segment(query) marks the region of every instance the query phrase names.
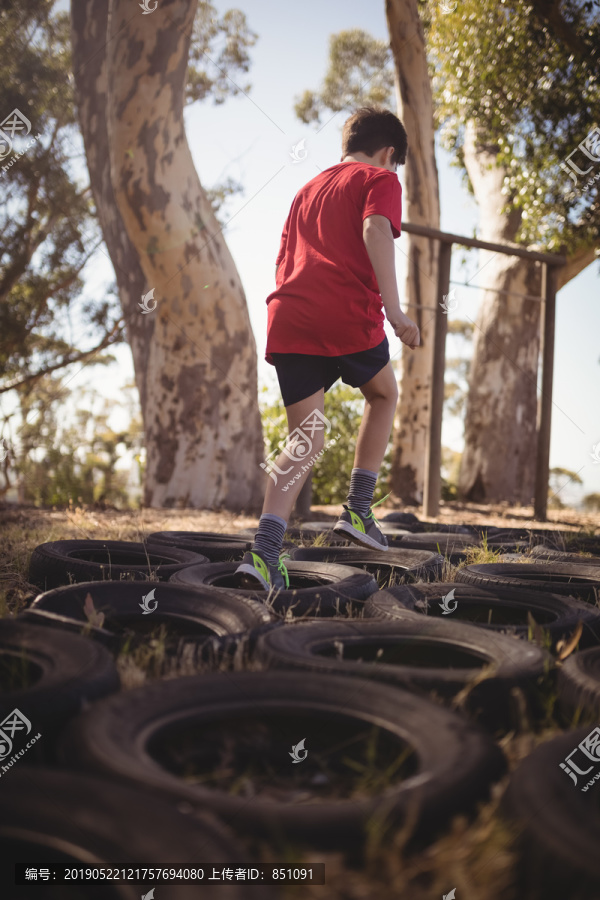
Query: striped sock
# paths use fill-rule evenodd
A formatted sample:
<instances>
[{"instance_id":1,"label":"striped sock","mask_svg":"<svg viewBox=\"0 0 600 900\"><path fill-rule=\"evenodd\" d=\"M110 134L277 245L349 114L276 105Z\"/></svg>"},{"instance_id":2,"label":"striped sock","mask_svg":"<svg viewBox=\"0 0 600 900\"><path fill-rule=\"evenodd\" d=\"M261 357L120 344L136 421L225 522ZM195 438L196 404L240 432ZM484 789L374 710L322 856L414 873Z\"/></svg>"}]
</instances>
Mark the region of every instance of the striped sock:
<instances>
[{"instance_id":1,"label":"striped sock","mask_svg":"<svg viewBox=\"0 0 600 900\"><path fill-rule=\"evenodd\" d=\"M353 468L351 474L351 478L347 504L352 510L366 517L373 499L373 495L377 480L377 473L361 468Z\"/></svg>"},{"instance_id":2,"label":"striped sock","mask_svg":"<svg viewBox=\"0 0 600 900\"><path fill-rule=\"evenodd\" d=\"M252 549L261 552L269 564L277 566L282 546L284 534L287 526L287 522L278 516L266 513L261 515L258 527Z\"/></svg>"}]
</instances>

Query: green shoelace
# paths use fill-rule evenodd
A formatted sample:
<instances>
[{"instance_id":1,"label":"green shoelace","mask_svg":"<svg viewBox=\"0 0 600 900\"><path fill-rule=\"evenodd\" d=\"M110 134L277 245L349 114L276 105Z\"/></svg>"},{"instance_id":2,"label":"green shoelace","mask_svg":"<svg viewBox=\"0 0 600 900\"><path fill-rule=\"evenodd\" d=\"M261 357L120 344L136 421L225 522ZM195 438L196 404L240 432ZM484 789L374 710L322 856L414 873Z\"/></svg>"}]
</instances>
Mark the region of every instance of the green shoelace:
<instances>
[{"instance_id":1,"label":"green shoelace","mask_svg":"<svg viewBox=\"0 0 600 900\"><path fill-rule=\"evenodd\" d=\"M285 588L289 590L289 579L287 569L283 560L291 558L289 553L286 553L280 556L278 566L278 570L284 578L285 584Z\"/></svg>"},{"instance_id":2,"label":"green shoelace","mask_svg":"<svg viewBox=\"0 0 600 900\"><path fill-rule=\"evenodd\" d=\"M373 509L381 504L391 496L391 492L390 492L380 500L376 503L371 506L367 515L365 518L375 519L373 513Z\"/></svg>"}]
</instances>

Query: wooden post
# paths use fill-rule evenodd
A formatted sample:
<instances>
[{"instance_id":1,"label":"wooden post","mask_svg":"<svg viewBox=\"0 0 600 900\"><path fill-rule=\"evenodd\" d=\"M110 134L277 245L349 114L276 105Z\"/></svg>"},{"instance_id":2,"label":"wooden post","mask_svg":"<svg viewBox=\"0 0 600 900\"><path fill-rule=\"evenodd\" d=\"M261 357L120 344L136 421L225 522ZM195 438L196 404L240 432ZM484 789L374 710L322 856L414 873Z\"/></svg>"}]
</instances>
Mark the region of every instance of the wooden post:
<instances>
[{"instance_id":1,"label":"wooden post","mask_svg":"<svg viewBox=\"0 0 600 900\"><path fill-rule=\"evenodd\" d=\"M441 442L444 394L445 352L448 318L441 305L449 293L452 242L441 242L439 252L436 309L435 316L433 358L430 395L429 426L426 444L424 480L423 511L424 515L433 517L438 515L441 490Z\"/></svg>"},{"instance_id":2,"label":"wooden post","mask_svg":"<svg viewBox=\"0 0 600 900\"><path fill-rule=\"evenodd\" d=\"M311 468L303 484L295 502L294 513L297 518L306 520L310 518L312 499L312 470Z\"/></svg>"},{"instance_id":3,"label":"wooden post","mask_svg":"<svg viewBox=\"0 0 600 900\"><path fill-rule=\"evenodd\" d=\"M552 401L555 331L555 315L557 272L557 267L544 262L542 274L542 295L540 333L542 365L541 392L537 410L537 444L534 505L534 520L547 521L547 512Z\"/></svg>"},{"instance_id":4,"label":"wooden post","mask_svg":"<svg viewBox=\"0 0 600 900\"><path fill-rule=\"evenodd\" d=\"M534 508L534 519L547 521L547 504L552 394L556 291L558 267L566 266L567 259L564 255L540 253L512 243L498 244L441 231L427 226L402 222L402 231L440 241L437 299L439 305L449 290L450 256L452 243L539 262L543 264L542 310L541 323L542 373L542 392L537 411L537 451ZM438 305L436 309L431 387L430 420L427 438L424 480L423 509L425 515L434 516L438 514L441 483L441 433L444 392L445 338L447 331L447 317Z\"/></svg>"}]
</instances>

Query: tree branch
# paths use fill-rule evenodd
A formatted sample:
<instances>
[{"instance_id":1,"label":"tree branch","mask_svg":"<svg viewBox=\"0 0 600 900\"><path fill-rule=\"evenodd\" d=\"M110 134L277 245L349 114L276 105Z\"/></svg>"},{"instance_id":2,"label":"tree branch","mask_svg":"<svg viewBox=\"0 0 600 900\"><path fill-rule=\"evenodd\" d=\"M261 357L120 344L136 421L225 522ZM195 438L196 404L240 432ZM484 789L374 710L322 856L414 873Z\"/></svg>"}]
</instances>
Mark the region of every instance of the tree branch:
<instances>
[{"instance_id":1,"label":"tree branch","mask_svg":"<svg viewBox=\"0 0 600 900\"><path fill-rule=\"evenodd\" d=\"M551 28L553 34L562 41L565 46L579 56L583 56L589 53L589 48L586 43L573 29L563 16L560 10L560 0L532 0L532 5L537 16L543 23L547 23Z\"/></svg>"},{"instance_id":2,"label":"tree branch","mask_svg":"<svg viewBox=\"0 0 600 900\"><path fill-rule=\"evenodd\" d=\"M56 215L50 218L46 224L45 230L33 219L33 213L38 197L42 176L40 173L31 183L27 192L27 209L23 224L16 232L13 243L22 247L20 253L16 254L11 264L4 271L0 286L0 297L6 296L25 272L36 250L51 231L57 219ZM60 126L56 123L46 152L49 153L56 139ZM35 238L33 236L36 226L39 229Z\"/></svg>"},{"instance_id":3,"label":"tree branch","mask_svg":"<svg viewBox=\"0 0 600 900\"><path fill-rule=\"evenodd\" d=\"M109 345L120 342L123 338L120 332L124 325L124 319L120 318L115 324L109 333L107 333L99 344L95 347L72 356L63 360L35 373L31 374L20 380L0 388L0 394L20 387L31 382L39 379L58 370L74 363L79 362L97 353Z\"/></svg>"},{"instance_id":4,"label":"tree branch","mask_svg":"<svg viewBox=\"0 0 600 900\"><path fill-rule=\"evenodd\" d=\"M558 270L558 275L557 290L565 285L582 271L598 257L598 245L585 246L568 256L566 265Z\"/></svg>"},{"instance_id":5,"label":"tree branch","mask_svg":"<svg viewBox=\"0 0 600 900\"><path fill-rule=\"evenodd\" d=\"M37 326L41 316L46 310L47 301L53 296L69 287L78 277L82 270L101 244L103 240L99 240L84 257L78 266L73 269L62 281L55 285L48 285L49 289L39 300L34 318L29 329L31 333Z\"/></svg>"}]
</instances>

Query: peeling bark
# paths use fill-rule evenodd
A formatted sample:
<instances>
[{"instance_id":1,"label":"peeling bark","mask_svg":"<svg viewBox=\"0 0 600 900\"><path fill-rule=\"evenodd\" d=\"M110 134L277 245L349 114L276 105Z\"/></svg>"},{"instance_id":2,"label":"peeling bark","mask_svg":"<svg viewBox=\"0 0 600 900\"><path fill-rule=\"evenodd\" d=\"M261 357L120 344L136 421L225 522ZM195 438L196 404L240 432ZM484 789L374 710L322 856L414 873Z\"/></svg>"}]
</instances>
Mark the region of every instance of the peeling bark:
<instances>
[{"instance_id":1,"label":"peeling bark","mask_svg":"<svg viewBox=\"0 0 600 900\"><path fill-rule=\"evenodd\" d=\"M477 318L465 423L465 443L459 478L459 498L482 502L508 501L530 505L533 496L536 447L537 382L541 304L513 294L541 295L541 266L513 257L481 253L481 280L495 292L484 290ZM409 235L409 256L406 312L421 328L422 349L414 353L403 347L399 405L395 425L391 480L392 489L405 503L422 503L425 448L428 421L433 342L433 319L436 300L437 246L425 238ZM398 110L409 136L403 220L439 228L439 193L434 151L433 107L422 26L419 20L417 0L386 0L386 14L395 63ZM468 122L465 137L465 164L480 210L480 238L492 242L513 242L520 226L520 212L516 208L508 214L499 214L507 199L502 193L505 172L496 166L498 148L476 141L474 122ZM597 247L580 247L558 273L558 289L563 286L597 258Z\"/></svg>"},{"instance_id":2,"label":"peeling bark","mask_svg":"<svg viewBox=\"0 0 600 900\"><path fill-rule=\"evenodd\" d=\"M97 121L105 108L110 180L121 223L110 209L112 199L101 175L106 216L114 230L126 232L115 240L125 254L133 247L147 287L154 288L157 308L145 316L138 310L128 319L137 370L144 371L144 416L147 456L144 502L146 506L256 509L262 498L259 464L264 452L257 400L256 351L241 281L196 173L184 132L183 103L190 39L197 3L165 0L153 15L145 17L124 0L112 0L106 24L106 0L87 0L74 14L76 34L90 34L98 43L99 60L82 96L91 135L102 135L104 125ZM133 309L141 299L139 274L130 284ZM90 148L93 166L105 165L99 153ZM99 87L100 99L93 96Z\"/></svg>"},{"instance_id":3,"label":"peeling bark","mask_svg":"<svg viewBox=\"0 0 600 900\"><path fill-rule=\"evenodd\" d=\"M535 480L537 389L541 303L514 295L518 294L541 295L541 264L522 259L480 250L478 280L495 291L483 291L477 316L465 419L465 448L462 455L459 477L459 499L482 503L505 501L526 505L532 502ZM482 240L501 242L513 241L519 226L519 212L503 217L499 212L506 200L501 191L505 172L495 164L496 148L477 144L475 125L469 121L465 136L465 163L480 209L480 236Z\"/></svg>"},{"instance_id":4,"label":"peeling bark","mask_svg":"<svg viewBox=\"0 0 600 900\"><path fill-rule=\"evenodd\" d=\"M526 505L532 503L534 487L536 448L537 377L539 349L540 302L484 290L477 317L465 420L465 445L461 460L459 479L459 499L482 503L505 501ZM486 283L495 285L498 290L532 295L541 294L541 264L505 256L482 253L480 257Z\"/></svg>"},{"instance_id":5,"label":"peeling bark","mask_svg":"<svg viewBox=\"0 0 600 900\"><path fill-rule=\"evenodd\" d=\"M149 288L139 262L137 253L128 236L116 203L110 177L110 164L106 120L107 80L105 51L108 16L109 0L78 0L71 4L71 29L73 68L79 122L83 137L91 187L102 233L114 268L121 306L125 317L127 339L132 352L136 384L139 392L143 423L147 424L146 379L147 361L154 328L154 317L150 315L140 316L139 304L141 297Z\"/></svg>"},{"instance_id":6,"label":"peeling bark","mask_svg":"<svg viewBox=\"0 0 600 900\"><path fill-rule=\"evenodd\" d=\"M394 493L406 504L420 504L423 498L425 452L430 400L438 252L437 241L408 234L408 264L404 310L419 326L422 346L414 352L402 345L402 366L399 384L399 401L394 426L391 486ZM386 15L394 59L398 114L407 130L408 144L403 202L403 217L405 221L440 229L438 178L434 146L433 104L426 56L424 35L419 16L417 0L386 0Z\"/></svg>"}]
</instances>

